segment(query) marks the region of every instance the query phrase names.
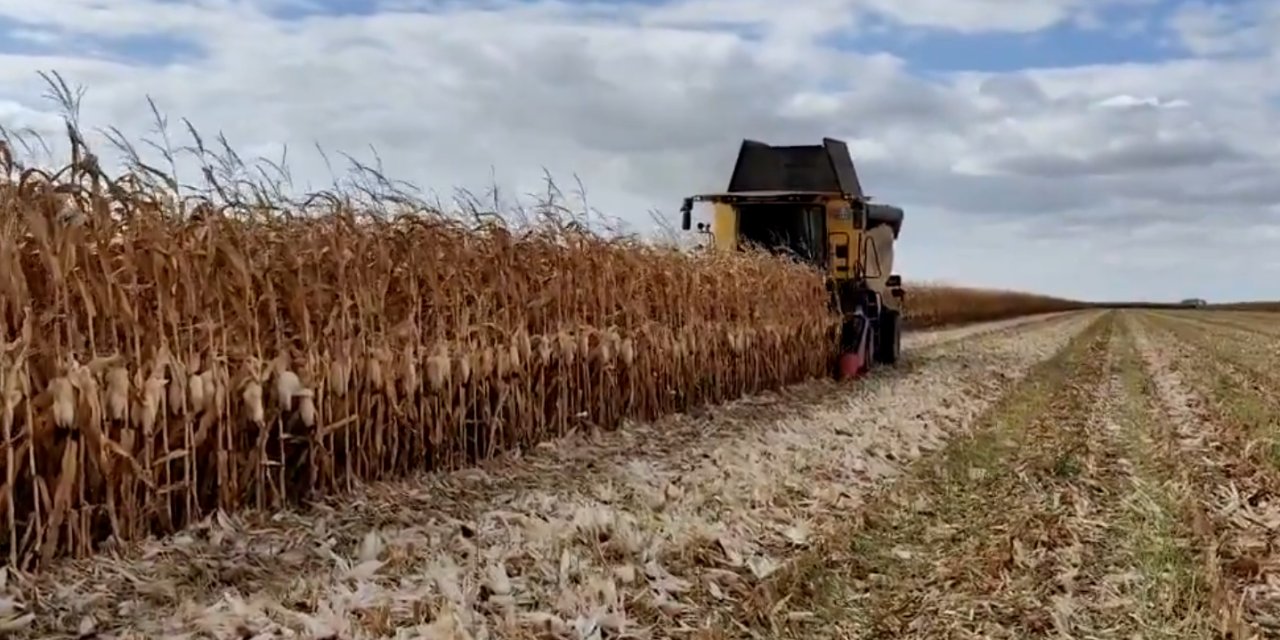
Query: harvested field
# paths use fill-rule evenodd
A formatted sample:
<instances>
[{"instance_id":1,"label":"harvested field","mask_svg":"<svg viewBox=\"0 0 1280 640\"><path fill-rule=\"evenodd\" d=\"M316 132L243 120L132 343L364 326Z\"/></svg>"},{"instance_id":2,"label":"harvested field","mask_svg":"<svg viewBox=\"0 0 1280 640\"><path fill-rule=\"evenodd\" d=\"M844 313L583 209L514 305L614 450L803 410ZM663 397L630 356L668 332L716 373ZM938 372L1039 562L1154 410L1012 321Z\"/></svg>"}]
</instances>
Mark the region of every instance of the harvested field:
<instances>
[{"instance_id":1,"label":"harvested field","mask_svg":"<svg viewBox=\"0 0 1280 640\"><path fill-rule=\"evenodd\" d=\"M1255 302L1248 302L1226 303L1210 305L1210 308L1224 310L1270 312L1280 311L1280 301L1257 301Z\"/></svg>"},{"instance_id":2,"label":"harvested field","mask_svg":"<svg viewBox=\"0 0 1280 640\"><path fill-rule=\"evenodd\" d=\"M1280 562L1271 545L1280 516L1276 427L1280 422L1280 379L1274 375L1279 337L1270 331L1280 317L1232 312L1111 311L1100 317L1057 354L1038 365L940 451L916 460L899 481L885 486L860 509L855 520L769 582L770 629L783 637L896 637L1262 638L1280 635ZM786 621L795 610L824 621L820 629Z\"/></svg>"}]
</instances>

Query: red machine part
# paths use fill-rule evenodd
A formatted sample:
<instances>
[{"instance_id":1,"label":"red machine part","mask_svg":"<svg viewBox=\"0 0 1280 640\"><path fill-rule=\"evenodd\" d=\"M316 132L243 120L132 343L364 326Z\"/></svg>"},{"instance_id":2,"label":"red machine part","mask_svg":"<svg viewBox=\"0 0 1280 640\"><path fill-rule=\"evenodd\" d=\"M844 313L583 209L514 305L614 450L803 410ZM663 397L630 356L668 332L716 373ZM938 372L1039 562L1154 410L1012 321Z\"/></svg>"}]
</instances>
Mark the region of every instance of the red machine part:
<instances>
[{"instance_id":1,"label":"red machine part","mask_svg":"<svg viewBox=\"0 0 1280 640\"><path fill-rule=\"evenodd\" d=\"M863 375L869 370L872 359L873 342L870 322L861 322L862 332L856 349L840 354L838 361L838 379L845 380L856 378Z\"/></svg>"}]
</instances>

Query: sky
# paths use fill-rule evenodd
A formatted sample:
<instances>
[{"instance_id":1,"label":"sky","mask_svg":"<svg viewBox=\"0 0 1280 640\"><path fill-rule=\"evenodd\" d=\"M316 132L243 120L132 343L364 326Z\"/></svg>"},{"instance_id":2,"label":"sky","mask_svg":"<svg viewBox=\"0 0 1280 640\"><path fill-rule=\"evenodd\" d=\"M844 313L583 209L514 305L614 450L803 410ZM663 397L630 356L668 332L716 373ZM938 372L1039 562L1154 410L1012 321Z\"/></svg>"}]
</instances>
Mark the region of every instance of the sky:
<instances>
[{"instance_id":1,"label":"sky","mask_svg":"<svg viewBox=\"0 0 1280 640\"><path fill-rule=\"evenodd\" d=\"M114 127L131 139L161 141L147 97L167 116L172 146L189 144L179 119L187 118L208 139L222 132L242 157L286 158L296 189L324 188L334 175L317 147L383 165L384 171L448 200L460 190L489 191L532 202L550 176L570 198L647 234L655 229L654 211L674 222L683 196L724 189L742 138L777 144L816 144L826 135L847 141L867 193L907 211L894 269L905 278L1018 289L1092 300L1280 299L1280 3L1265 0L546 0L0 0L0 126L59 138L63 118L38 71L55 71L84 90L79 122L102 157L112 158L98 130Z\"/></svg>"}]
</instances>

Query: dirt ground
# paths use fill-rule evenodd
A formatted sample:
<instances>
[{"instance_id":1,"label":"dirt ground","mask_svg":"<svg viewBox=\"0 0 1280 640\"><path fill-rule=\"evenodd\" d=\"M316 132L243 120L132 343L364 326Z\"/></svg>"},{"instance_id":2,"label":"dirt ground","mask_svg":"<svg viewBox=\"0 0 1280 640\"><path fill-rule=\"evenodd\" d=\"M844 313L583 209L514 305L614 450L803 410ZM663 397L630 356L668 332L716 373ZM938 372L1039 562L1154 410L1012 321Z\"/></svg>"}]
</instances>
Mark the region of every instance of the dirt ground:
<instances>
[{"instance_id":1,"label":"dirt ground","mask_svg":"<svg viewBox=\"0 0 1280 640\"><path fill-rule=\"evenodd\" d=\"M368 486L302 513L222 515L182 534L136 548L61 565L35 579L4 574L0 629L31 638L835 638L1243 638L1280 633L1280 565L1270 547L1280 523L1280 372L1280 313L1091 311L911 334L904 341L904 363L850 384L816 382L615 432L585 433L463 472Z\"/></svg>"}]
</instances>

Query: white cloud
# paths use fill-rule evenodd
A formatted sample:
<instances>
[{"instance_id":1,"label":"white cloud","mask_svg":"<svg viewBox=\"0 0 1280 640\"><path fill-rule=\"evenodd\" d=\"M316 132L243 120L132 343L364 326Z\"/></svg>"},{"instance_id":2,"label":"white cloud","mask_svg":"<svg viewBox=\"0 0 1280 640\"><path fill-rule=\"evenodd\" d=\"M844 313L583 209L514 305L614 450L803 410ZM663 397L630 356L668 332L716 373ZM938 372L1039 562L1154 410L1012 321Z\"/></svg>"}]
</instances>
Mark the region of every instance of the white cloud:
<instances>
[{"instance_id":1,"label":"white cloud","mask_svg":"<svg viewBox=\"0 0 1280 640\"><path fill-rule=\"evenodd\" d=\"M1106 108L1117 108L1121 109L1149 107L1163 109L1185 108L1191 105L1185 100L1177 98L1168 100L1157 97L1140 97L1124 94L1120 94L1098 101L1095 106Z\"/></svg>"},{"instance_id":2,"label":"white cloud","mask_svg":"<svg viewBox=\"0 0 1280 640\"><path fill-rule=\"evenodd\" d=\"M1275 253L1274 232L1280 222L1280 154L1273 148L1280 126L1272 97L1279 88L1277 63L1265 56L923 77L890 53L849 53L825 44L824 37L857 33L871 15L902 25L968 32L995 30L1032 32L1055 23L1096 20L1113 2L1074 0L901 0L686 1L656 9L633 3L455 3L397 0L397 7L423 11L281 19L278 12L316 12L305 0L203 1L118 0L107 15L91 0L31 3L0 0L0 15L37 34L46 54L0 54L0 125L33 127L55 138L61 129L36 70L55 69L88 88L83 115L87 127L116 125L136 139L153 126L144 97L150 94L173 121L185 115L207 136L223 131L239 152L277 157L286 144L295 179L322 188L330 176L313 143L368 159L373 144L391 173L449 197L456 186L482 191L496 178L507 193L542 192L545 166L567 191L579 174L591 205L643 229L655 207L672 217L685 194L723 189L741 138L804 144L828 135L849 140L864 186L873 196L908 208L898 261L905 277L1018 287L1088 297L1280 297L1280 284L1259 274ZM153 37L184 42L202 53L163 64L148 62L154 43L105 60L88 54L105 37Z\"/></svg>"}]
</instances>

